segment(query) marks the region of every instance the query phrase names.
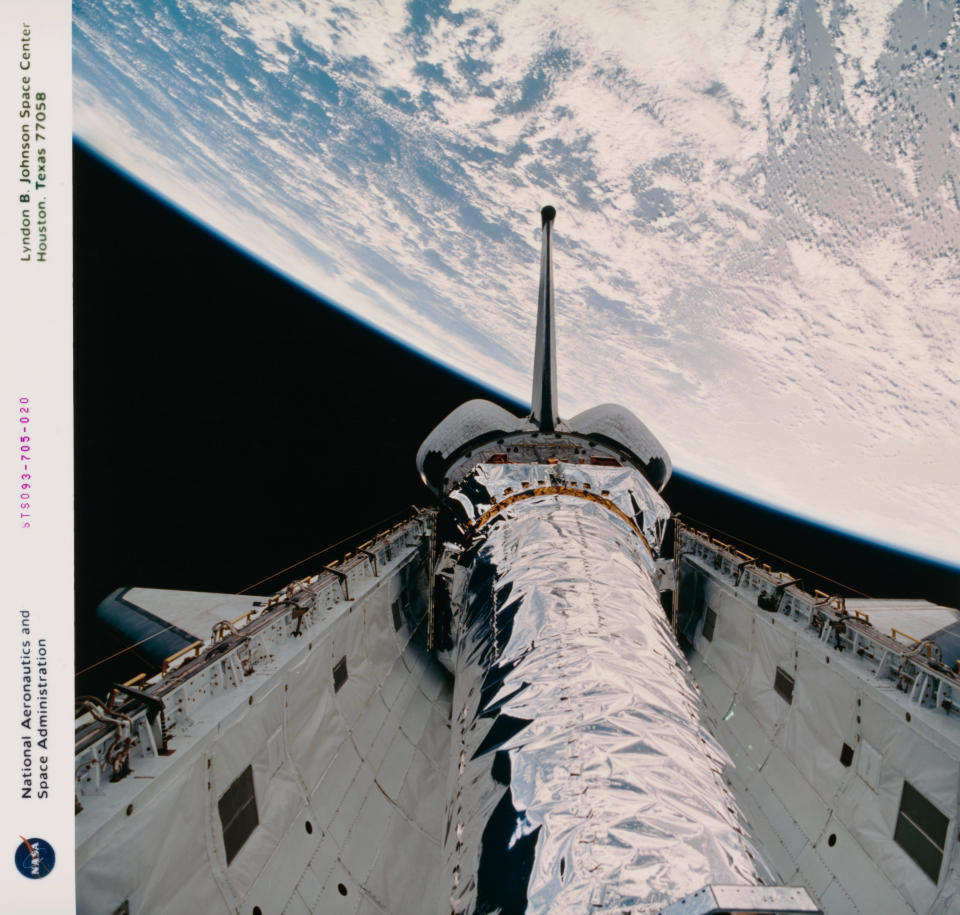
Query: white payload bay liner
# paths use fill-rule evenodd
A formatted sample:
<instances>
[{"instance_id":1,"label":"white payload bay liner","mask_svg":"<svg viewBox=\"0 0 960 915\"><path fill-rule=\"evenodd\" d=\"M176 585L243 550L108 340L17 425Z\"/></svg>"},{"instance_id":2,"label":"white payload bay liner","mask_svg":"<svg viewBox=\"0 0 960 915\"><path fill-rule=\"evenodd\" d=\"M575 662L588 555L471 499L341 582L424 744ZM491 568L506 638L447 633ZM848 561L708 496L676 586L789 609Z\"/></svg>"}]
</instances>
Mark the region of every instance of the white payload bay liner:
<instances>
[{"instance_id":1,"label":"white payload bay liner","mask_svg":"<svg viewBox=\"0 0 960 915\"><path fill-rule=\"evenodd\" d=\"M960 849L956 838L960 814L960 726L954 706L956 675L935 661L932 637L960 616L956 611L911 601L893 618L897 602L877 601L877 620L872 620L870 601L848 601L849 615L841 600L806 594L793 584L780 588L779 607L765 611L757 602L776 593L778 576L755 567L726 545L685 528L678 538L681 606L695 650L690 662L703 694L713 732L734 761L727 774L755 840L782 883L804 883L827 913L957 912L960 908ZM910 813L903 809L905 783L933 805L946 822L938 860L936 842L928 843L932 862L928 874L894 837ZM889 630L912 623L916 640L898 646ZM895 662L883 658L883 650L903 657Z\"/></svg>"},{"instance_id":2,"label":"white payload bay liner","mask_svg":"<svg viewBox=\"0 0 960 915\"><path fill-rule=\"evenodd\" d=\"M449 676L422 647L426 610L426 573L433 519L429 511L387 532L337 568L345 578L327 572L281 591L237 631L240 638L209 643L204 652L146 686L165 700L163 728L173 755L163 755L159 717L151 724L143 707L129 718L118 708L93 710L107 725L82 716L77 728L77 829L78 911L84 915L213 913L420 912L424 899L439 896L440 828L449 749ZM252 828L228 862L223 801L249 770L252 800L233 822L253 813ZM128 734L130 773L111 784L109 751Z\"/></svg>"}]
</instances>

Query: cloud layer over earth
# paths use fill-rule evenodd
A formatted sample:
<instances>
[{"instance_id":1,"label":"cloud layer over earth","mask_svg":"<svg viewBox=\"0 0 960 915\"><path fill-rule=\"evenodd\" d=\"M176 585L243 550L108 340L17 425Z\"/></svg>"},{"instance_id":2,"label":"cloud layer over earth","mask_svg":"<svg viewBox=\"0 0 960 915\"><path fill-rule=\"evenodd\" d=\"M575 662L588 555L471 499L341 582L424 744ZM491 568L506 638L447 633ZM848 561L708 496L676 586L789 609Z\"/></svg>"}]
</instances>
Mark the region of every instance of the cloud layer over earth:
<instances>
[{"instance_id":1,"label":"cloud layer over earth","mask_svg":"<svg viewBox=\"0 0 960 915\"><path fill-rule=\"evenodd\" d=\"M336 6L283 0L145 3L108 0L75 7L75 126L83 141L259 258L421 351L522 399L529 398L539 250L538 207L555 204L561 415L607 400L627 404L659 435L679 468L781 508L917 552L960 563L960 355L960 14L954 2L698 2L488 3L472 6L438 0Z\"/></svg>"}]
</instances>

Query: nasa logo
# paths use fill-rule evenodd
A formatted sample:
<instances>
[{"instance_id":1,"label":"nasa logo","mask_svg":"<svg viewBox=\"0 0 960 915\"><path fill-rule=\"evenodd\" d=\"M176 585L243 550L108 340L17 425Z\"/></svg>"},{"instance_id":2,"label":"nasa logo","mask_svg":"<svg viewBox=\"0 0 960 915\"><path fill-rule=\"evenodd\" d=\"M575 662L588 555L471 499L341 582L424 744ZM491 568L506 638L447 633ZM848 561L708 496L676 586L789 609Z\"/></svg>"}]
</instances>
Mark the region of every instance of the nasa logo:
<instances>
[{"instance_id":1,"label":"nasa logo","mask_svg":"<svg viewBox=\"0 0 960 915\"><path fill-rule=\"evenodd\" d=\"M31 879L39 879L48 875L55 865L55 853L53 847L45 840L38 838L27 838L20 836L21 842L17 847L15 853L15 864L20 873Z\"/></svg>"}]
</instances>

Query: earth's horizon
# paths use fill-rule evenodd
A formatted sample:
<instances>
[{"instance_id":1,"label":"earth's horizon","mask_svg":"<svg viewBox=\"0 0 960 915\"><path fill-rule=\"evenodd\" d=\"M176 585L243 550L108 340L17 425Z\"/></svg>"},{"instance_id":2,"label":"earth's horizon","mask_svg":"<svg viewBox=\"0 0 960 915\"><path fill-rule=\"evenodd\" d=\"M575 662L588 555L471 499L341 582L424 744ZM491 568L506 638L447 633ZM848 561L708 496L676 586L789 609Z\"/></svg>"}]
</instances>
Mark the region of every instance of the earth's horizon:
<instances>
[{"instance_id":1,"label":"earth's horizon","mask_svg":"<svg viewBox=\"0 0 960 915\"><path fill-rule=\"evenodd\" d=\"M573 4L548 9L503 2L485 10L417 1L390 10L373 3L302 11L296 3L251 3L222 9L189 0L157 7L112 0L75 11L75 131L83 143L250 255L419 353L522 402L528 398L538 266L539 207L558 207L555 247L561 408L568 415L603 401L622 402L654 430L683 472L773 508L915 555L960 567L960 518L943 510L960 502L958 385L960 189L960 121L955 96L960 66L960 13L950 3L822 8L813 0L644 10L611 4L584 18Z\"/></svg>"}]
</instances>

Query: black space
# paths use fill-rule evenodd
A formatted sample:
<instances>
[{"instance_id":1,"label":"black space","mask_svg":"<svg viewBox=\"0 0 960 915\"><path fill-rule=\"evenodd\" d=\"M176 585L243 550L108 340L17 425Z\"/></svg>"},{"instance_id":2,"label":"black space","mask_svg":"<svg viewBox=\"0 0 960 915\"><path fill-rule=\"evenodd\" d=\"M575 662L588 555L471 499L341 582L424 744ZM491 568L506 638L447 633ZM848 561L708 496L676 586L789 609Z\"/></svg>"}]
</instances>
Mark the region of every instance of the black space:
<instances>
[{"instance_id":1,"label":"black space","mask_svg":"<svg viewBox=\"0 0 960 915\"><path fill-rule=\"evenodd\" d=\"M117 586L236 592L363 529L384 527L412 504L427 505L431 498L414 470L416 448L433 426L457 405L472 397L487 397L517 411L523 408L430 362L320 301L191 222L78 146L74 147L75 219L76 595L77 666L80 670L113 650L91 621L96 604ZM804 584L837 593L921 597L955 606L960 604L960 572L811 526L675 474L664 494L673 509L757 553L756 544L842 583L842 588L803 570ZM293 577L304 576L350 547L346 544L252 591L268 594ZM100 690L106 677L138 672L139 664L131 662L78 677L81 691ZM770 554L774 568L788 565Z\"/></svg>"}]
</instances>

